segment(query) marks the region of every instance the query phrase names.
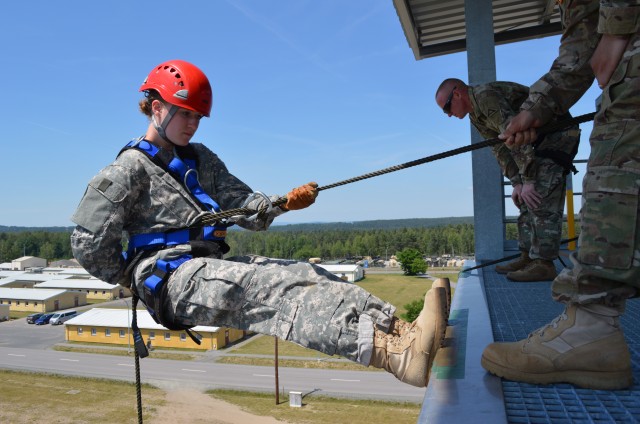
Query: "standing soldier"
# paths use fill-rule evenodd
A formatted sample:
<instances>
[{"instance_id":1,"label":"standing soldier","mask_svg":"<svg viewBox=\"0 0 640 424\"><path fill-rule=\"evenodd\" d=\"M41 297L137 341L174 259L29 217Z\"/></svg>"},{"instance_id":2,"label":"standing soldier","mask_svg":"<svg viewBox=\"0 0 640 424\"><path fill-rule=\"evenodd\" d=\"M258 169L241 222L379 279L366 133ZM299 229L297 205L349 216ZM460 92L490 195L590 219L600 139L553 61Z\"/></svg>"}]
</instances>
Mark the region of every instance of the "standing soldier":
<instances>
[{"instance_id":1,"label":"standing soldier","mask_svg":"<svg viewBox=\"0 0 640 424\"><path fill-rule=\"evenodd\" d=\"M510 149L502 143L491 147L505 177L509 179L513 187L512 200L520 212L518 219L518 240L521 257L503 266L496 266L496 271L507 275L510 280L523 282L536 281L551 281L558 275L553 261L558 257L561 237L567 173L574 169L572 162L578 148L580 129L574 127L546 135L538 140L534 145ZM462 119L468 114L472 124L485 139L496 138L506 127L528 95L528 88L514 82L496 82L474 86L469 86L459 79L451 78L443 81L436 92L436 102L448 116L455 116Z\"/></svg>"},{"instance_id":2,"label":"standing soldier","mask_svg":"<svg viewBox=\"0 0 640 424\"><path fill-rule=\"evenodd\" d=\"M592 389L621 389L629 387L633 382L630 352L618 319L625 309L626 299L638 296L640 284L640 205L638 197L640 188L640 6L637 0L575 0L559 2L564 29L558 56L547 73L531 86L529 96L501 136L508 144L523 145L533 142L536 137L536 127L542 126L553 117L565 113L591 86L595 78L603 91L601 105L596 114L590 139L591 151L583 184L583 206L581 212L581 229L578 252L572 255L573 268L564 270L552 283L552 297L566 305L564 312L523 341L491 344L483 351L482 365L490 372L511 380L542 384L566 382Z\"/></svg>"}]
</instances>

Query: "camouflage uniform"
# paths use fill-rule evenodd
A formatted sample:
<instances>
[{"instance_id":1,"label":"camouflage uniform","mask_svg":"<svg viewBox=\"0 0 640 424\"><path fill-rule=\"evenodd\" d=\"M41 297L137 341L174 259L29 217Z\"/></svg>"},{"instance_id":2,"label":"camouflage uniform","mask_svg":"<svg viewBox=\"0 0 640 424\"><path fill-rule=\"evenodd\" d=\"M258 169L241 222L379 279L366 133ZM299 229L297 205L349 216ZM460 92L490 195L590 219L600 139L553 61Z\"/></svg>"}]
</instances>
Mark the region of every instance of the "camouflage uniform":
<instances>
[{"instance_id":1,"label":"camouflage uniform","mask_svg":"<svg viewBox=\"0 0 640 424\"><path fill-rule=\"evenodd\" d=\"M623 310L625 299L636 294L640 283L640 243L638 194L640 186L640 37L638 33L640 8L637 0L575 0L562 2L561 7L564 29L559 55L548 72L530 88L530 97L522 104L522 110L528 110L543 122L547 122L552 116L564 113L584 94L594 81L594 75L589 62L602 34L631 35L623 56L602 94L602 102L594 121L594 126L590 138L591 151L583 184L583 206L581 212L581 230L578 253L572 255L573 269L563 271L554 282L552 288L554 299L564 302L600 303Z\"/></svg>"},{"instance_id":2,"label":"camouflage uniform","mask_svg":"<svg viewBox=\"0 0 640 424\"><path fill-rule=\"evenodd\" d=\"M215 249L216 242L208 242L210 255L189 260L172 273L168 281L168 295L162 309L165 317L179 325L193 326L198 325L225 326L276 336L331 355L337 354L368 365L373 344L374 323L384 331L388 330L395 307L375 297L356 285L347 283L322 268L307 263L252 256L244 256L222 259L225 249ZM157 259L169 260L193 252L190 244L175 245L154 251L128 268L121 254L123 236L170 231L190 227L205 213L188 191L168 173L141 152L133 149L124 151L113 163L102 170L91 181L72 219L77 225L70 239L74 255L85 269L94 276L107 282L129 286L133 283L138 293L142 293L144 281L153 273ZM198 158L199 181L206 192L225 210L241 207L252 191L248 186L228 172L224 163L204 145L192 143ZM275 218L285 211L277 207L254 221L239 218L237 224L249 230L266 230ZM266 202L258 197L246 206L251 209L258 209ZM158 153L165 161L171 159L172 153L162 150Z\"/></svg>"},{"instance_id":3,"label":"camouflage uniform","mask_svg":"<svg viewBox=\"0 0 640 424\"><path fill-rule=\"evenodd\" d=\"M491 147L504 175L510 180L513 186L526 183L533 183L536 190L542 197L541 206L530 210L523 201L519 208L518 227L518 239L520 252L529 252L530 259L541 259L552 261L558 257L562 227L566 183L565 176L577 151L580 131L576 125L566 130L546 135L534 149L531 145L510 149L502 143ZM472 123L483 137L488 139L497 137L504 129L512 117L516 115L529 92L528 87L512 82L493 82L484 85L469 86L468 93L472 108L469 116ZM556 155L556 160L541 155ZM561 163L559 158L563 158L565 163Z\"/></svg>"}]
</instances>

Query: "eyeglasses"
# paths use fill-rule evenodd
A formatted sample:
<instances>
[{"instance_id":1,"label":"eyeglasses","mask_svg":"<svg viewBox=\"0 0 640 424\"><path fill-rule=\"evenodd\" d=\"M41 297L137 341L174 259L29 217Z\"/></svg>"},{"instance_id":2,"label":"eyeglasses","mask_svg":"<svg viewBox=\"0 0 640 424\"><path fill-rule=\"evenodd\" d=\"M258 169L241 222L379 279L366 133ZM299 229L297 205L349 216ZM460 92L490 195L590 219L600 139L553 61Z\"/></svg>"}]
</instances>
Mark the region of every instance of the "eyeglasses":
<instances>
[{"instance_id":1,"label":"eyeglasses","mask_svg":"<svg viewBox=\"0 0 640 424\"><path fill-rule=\"evenodd\" d=\"M448 97L442 109L444 112L447 115L451 113L451 105L454 93L457 88L455 85Z\"/></svg>"}]
</instances>

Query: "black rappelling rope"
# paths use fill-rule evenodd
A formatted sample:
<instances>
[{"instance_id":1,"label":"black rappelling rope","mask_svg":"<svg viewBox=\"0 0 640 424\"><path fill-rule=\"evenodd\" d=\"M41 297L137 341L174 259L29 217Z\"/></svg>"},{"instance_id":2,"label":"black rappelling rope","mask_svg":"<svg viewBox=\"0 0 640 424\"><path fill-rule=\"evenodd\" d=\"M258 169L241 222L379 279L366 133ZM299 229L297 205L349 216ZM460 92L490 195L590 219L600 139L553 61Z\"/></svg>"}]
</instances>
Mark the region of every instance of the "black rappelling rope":
<instances>
[{"instance_id":1,"label":"black rappelling rope","mask_svg":"<svg viewBox=\"0 0 640 424\"><path fill-rule=\"evenodd\" d=\"M319 191L325 190L355 182L419 165L487 147L498 144L504 141L497 137L437 154L376 171L356 177L316 188ZM264 207L258 210L243 208L232 209L218 213L209 213L202 216L198 223L200 225L207 224L211 224L240 215L252 215L256 213L262 213L266 211L268 207ZM584 114L584 115L553 123L538 129L538 134L547 134L575 125L593 120L595 112ZM281 197L272 203L273 206L278 206L283 204L287 201L286 197Z\"/></svg>"},{"instance_id":2,"label":"black rappelling rope","mask_svg":"<svg viewBox=\"0 0 640 424\"><path fill-rule=\"evenodd\" d=\"M522 255L519 253L512 255L508 256L495 260L491 261L469 268L464 268L459 272L462 273L482 268L504 262L508 260L517 258ZM566 244L578 240L578 237L573 237L573 238L561 240L559 244ZM566 265L559 256L558 258L566 268Z\"/></svg>"}]
</instances>

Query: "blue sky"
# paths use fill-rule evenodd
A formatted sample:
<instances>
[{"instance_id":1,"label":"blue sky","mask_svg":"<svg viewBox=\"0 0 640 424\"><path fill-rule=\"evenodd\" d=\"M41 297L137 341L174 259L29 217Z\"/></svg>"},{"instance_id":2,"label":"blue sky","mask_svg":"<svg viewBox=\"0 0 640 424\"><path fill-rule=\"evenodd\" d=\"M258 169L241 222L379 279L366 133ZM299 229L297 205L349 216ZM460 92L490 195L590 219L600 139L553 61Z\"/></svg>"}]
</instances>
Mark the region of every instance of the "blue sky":
<instances>
[{"instance_id":1,"label":"blue sky","mask_svg":"<svg viewBox=\"0 0 640 424\"><path fill-rule=\"evenodd\" d=\"M127 141L144 133L148 121L137 109L139 85L154 66L170 58L191 61L207 74L213 86L214 103L211 118L203 120L193 141L202 142L224 159L230 171L258 191L284 195L289 189L312 180L322 186L469 144L469 119L447 118L433 101L435 89L444 78L453 76L468 80L465 52L416 61L406 40L391 0L300 0L105 1L58 1L7 2L0 17L0 37L4 43L0 69L4 100L0 105L3 157L0 173L2 199L0 225L27 226L67 226L89 179L112 160ZM281 216L280 223L351 221L473 215L470 152L465 154L324 191L312 207ZM558 36L496 47L497 78L529 85L547 71L557 53ZM597 92L595 85L571 111L576 115L591 112ZM579 158L587 158L589 125L584 125ZM573 179L578 192L583 171Z\"/></svg>"}]
</instances>

